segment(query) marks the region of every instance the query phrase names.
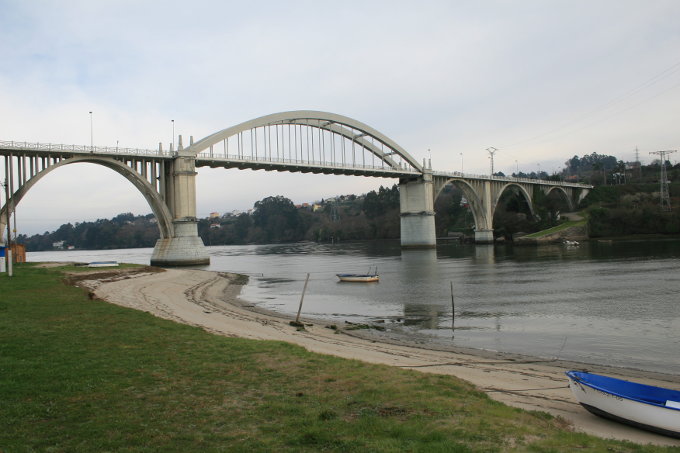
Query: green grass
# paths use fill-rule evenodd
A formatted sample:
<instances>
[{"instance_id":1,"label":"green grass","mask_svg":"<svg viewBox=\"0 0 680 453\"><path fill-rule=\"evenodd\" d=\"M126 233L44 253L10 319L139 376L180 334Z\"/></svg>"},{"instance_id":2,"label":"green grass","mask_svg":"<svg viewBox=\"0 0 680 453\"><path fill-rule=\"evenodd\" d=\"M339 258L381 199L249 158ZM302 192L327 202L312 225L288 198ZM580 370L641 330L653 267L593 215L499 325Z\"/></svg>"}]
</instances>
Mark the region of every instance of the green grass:
<instances>
[{"instance_id":1,"label":"green grass","mask_svg":"<svg viewBox=\"0 0 680 453\"><path fill-rule=\"evenodd\" d=\"M616 452L655 451L659 449L599 439L563 430L563 422L544 413L526 412L497 403L468 384L453 377L428 374L314 354L292 344L215 336L195 327L169 322L145 313L89 299L83 290L63 285L61 271L20 264L12 278L0 275L0 452L83 452L100 451L153 452L282 451L309 452L325 451L418 452L574 451Z\"/></svg>"},{"instance_id":2,"label":"green grass","mask_svg":"<svg viewBox=\"0 0 680 453\"><path fill-rule=\"evenodd\" d=\"M556 226L551 228L530 234L525 236L529 238L536 238L555 233L566 229L571 227L578 226L582 226L588 223L586 219L575 221L567 221Z\"/></svg>"}]
</instances>

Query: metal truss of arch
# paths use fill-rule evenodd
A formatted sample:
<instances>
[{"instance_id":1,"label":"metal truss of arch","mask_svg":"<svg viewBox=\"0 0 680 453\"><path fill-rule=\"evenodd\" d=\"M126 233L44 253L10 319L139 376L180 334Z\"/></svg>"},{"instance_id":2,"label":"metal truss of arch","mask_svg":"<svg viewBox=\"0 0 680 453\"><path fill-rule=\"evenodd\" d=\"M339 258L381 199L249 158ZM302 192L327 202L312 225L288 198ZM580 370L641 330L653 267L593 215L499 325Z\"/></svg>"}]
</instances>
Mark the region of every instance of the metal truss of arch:
<instances>
[{"instance_id":1,"label":"metal truss of arch","mask_svg":"<svg viewBox=\"0 0 680 453\"><path fill-rule=\"evenodd\" d=\"M123 160L119 160L115 158L98 156L77 156L73 157L44 159L40 166L36 160L35 165L31 164L30 172L25 169L21 170L21 156L13 156L18 159L17 178L18 186L7 203L0 208L0 227L6 226L6 211L11 205L14 209L31 188L46 175L63 166L78 163L89 163L101 165L117 172L133 184L143 195L157 219L161 238L172 237L173 231L172 216L156 186L147 179L151 176L151 180L155 182L155 171L147 172L146 165L155 165L155 162L133 160L128 163ZM4 238L4 227L0 232L0 239ZM138 171L138 165L144 165L142 172Z\"/></svg>"},{"instance_id":2,"label":"metal truss of arch","mask_svg":"<svg viewBox=\"0 0 680 453\"><path fill-rule=\"evenodd\" d=\"M292 111L273 114L254 119L212 134L189 146L185 151L196 154L196 166L262 169L269 170L392 177L411 177L421 175L424 169L413 157L394 141L367 125L353 119L332 113L313 111Z\"/></svg>"}]
</instances>

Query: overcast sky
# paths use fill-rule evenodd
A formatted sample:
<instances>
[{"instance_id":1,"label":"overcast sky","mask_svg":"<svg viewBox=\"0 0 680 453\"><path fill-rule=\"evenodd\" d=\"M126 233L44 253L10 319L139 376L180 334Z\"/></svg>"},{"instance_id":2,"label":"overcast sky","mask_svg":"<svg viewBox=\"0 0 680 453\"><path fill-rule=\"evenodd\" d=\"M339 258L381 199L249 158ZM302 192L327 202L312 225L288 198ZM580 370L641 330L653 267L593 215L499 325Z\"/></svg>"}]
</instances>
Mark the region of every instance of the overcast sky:
<instances>
[{"instance_id":1,"label":"overcast sky","mask_svg":"<svg viewBox=\"0 0 680 453\"><path fill-rule=\"evenodd\" d=\"M272 1L0 0L0 140L22 140L71 144L90 144L90 110L95 145L152 148L172 141L172 118L176 133L199 139L221 129L270 113L310 109L337 113L364 122L396 141L420 161L431 154L433 169L465 172L489 173L488 147L497 147L495 169L505 172L558 171L569 157L597 152L632 161L638 146L642 162L651 161L650 151L680 148L680 0L458 1ZM117 173L87 163L59 169L39 182L22 201L17 211L19 233L45 232L65 223L111 217L121 212L150 213L142 196ZM364 193L395 181L357 177L199 169L197 192L198 215L251 208L254 202L270 195L283 195L300 204L339 194Z\"/></svg>"}]
</instances>

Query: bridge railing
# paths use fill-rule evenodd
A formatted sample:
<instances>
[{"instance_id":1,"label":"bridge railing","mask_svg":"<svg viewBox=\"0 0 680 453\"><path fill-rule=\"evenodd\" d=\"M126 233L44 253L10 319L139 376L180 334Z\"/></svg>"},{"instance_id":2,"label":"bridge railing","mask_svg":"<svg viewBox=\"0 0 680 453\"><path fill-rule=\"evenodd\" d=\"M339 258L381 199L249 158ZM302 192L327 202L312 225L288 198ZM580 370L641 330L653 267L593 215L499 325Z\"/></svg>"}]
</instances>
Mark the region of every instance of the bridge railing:
<instances>
[{"instance_id":1,"label":"bridge railing","mask_svg":"<svg viewBox=\"0 0 680 453\"><path fill-rule=\"evenodd\" d=\"M522 178L502 176L497 176L483 175L459 172L438 172L433 173L436 176L484 180L492 180L506 182L520 182L532 184L537 184L557 186L583 188L591 188L594 186L585 184L568 182L562 181L546 180L527 178Z\"/></svg>"},{"instance_id":2,"label":"bridge railing","mask_svg":"<svg viewBox=\"0 0 680 453\"><path fill-rule=\"evenodd\" d=\"M344 169L349 171L356 170L371 172L382 172L388 174L411 175L420 175L421 173L416 170L402 166L398 168L357 163L351 164L340 162L285 158L277 157L238 155L226 155L222 154L212 155L204 152L197 155L197 160L250 164L261 164L266 165L306 167L315 168L323 168L343 170Z\"/></svg>"},{"instance_id":3,"label":"bridge railing","mask_svg":"<svg viewBox=\"0 0 680 453\"><path fill-rule=\"evenodd\" d=\"M82 145L73 145L46 143L10 141L0 141L0 150L35 151L39 152L43 151L82 154L91 154L95 153L102 154L115 154L137 156L170 157L174 157L175 153L161 151L136 148L107 147Z\"/></svg>"}]
</instances>

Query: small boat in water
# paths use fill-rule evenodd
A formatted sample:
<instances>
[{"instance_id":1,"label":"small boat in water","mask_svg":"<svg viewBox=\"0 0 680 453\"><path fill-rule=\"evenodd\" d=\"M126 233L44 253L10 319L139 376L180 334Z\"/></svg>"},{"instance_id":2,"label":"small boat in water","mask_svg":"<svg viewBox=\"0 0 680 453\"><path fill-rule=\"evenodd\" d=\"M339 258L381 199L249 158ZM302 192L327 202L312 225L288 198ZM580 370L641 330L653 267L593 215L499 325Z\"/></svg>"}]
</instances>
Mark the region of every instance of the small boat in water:
<instances>
[{"instance_id":1,"label":"small boat in water","mask_svg":"<svg viewBox=\"0 0 680 453\"><path fill-rule=\"evenodd\" d=\"M379 276L377 270L377 266L373 273L369 268L369 272L365 274L335 274L341 282L379 282Z\"/></svg>"},{"instance_id":2,"label":"small boat in water","mask_svg":"<svg viewBox=\"0 0 680 453\"><path fill-rule=\"evenodd\" d=\"M672 437L680 438L680 391L637 383L591 373L575 371L568 371L569 385L578 402L590 412L599 416Z\"/></svg>"}]
</instances>

